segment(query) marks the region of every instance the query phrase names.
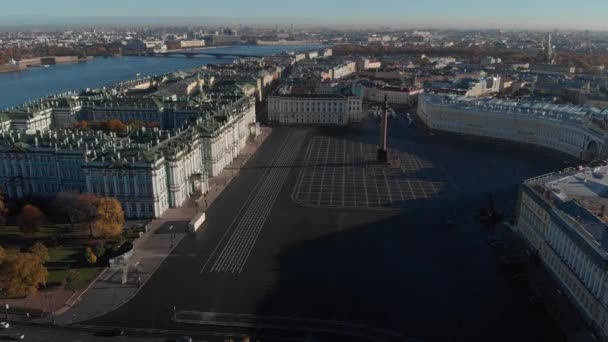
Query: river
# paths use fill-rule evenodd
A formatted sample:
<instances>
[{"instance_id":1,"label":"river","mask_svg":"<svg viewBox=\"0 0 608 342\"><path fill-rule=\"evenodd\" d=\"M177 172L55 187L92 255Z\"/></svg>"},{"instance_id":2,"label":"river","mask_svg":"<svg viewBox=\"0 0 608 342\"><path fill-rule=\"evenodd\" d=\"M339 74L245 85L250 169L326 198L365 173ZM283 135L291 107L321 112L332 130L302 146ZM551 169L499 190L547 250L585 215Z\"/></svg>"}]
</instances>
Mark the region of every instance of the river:
<instances>
[{"instance_id":1,"label":"river","mask_svg":"<svg viewBox=\"0 0 608 342\"><path fill-rule=\"evenodd\" d=\"M0 109L19 105L29 100L35 99L64 91L98 87L110 85L117 82L135 78L138 73L143 76L160 74L180 70L185 70L213 63L229 63L235 59L230 57L220 59L202 55L190 58L176 56L170 57L101 57L88 62L57 65L46 68L32 68L17 72L7 73L0 73ZM297 46L233 46L213 49L212 52L226 52L238 54L269 55L289 51L307 51L320 48L320 45L299 45Z\"/></svg>"}]
</instances>

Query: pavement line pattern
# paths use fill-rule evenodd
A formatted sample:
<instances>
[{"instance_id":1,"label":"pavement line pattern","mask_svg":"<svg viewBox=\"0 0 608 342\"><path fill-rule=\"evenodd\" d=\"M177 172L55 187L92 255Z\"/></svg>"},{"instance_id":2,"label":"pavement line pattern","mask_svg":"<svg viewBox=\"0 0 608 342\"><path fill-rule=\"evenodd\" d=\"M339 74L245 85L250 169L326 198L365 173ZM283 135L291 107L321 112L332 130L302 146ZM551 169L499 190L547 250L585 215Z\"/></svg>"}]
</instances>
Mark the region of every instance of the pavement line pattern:
<instances>
[{"instance_id":1,"label":"pavement line pattern","mask_svg":"<svg viewBox=\"0 0 608 342\"><path fill-rule=\"evenodd\" d=\"M300 173L292 195L293 200L306 206L337 208L363 208L374 209L399 207L402 203L418 199L429 199L445 191L447 187L447 182L440 169L428 161L421 159L418 155L404 151L392 156L399 156L400 166L378 165L373 162L376 158L376 145L336 137L318 136L310 140L304 163L305 165Z\"/></svg>"},{"instance_id":2,"label":"pavement line pattern","mask_svg":"<svg viewBox=\"0 0 608 342\"><path fill-rule=\"evenodd\" d=\"M253 198L244 214L229 239L227 243L212 267L210 272L227 273L241 273L247 261L264 224L291 169L305 140L306 135L306 131L297 131L290 136L286 142L285 147L276 160L271 166L271 170Z\"/></svg>"}]
</instances>

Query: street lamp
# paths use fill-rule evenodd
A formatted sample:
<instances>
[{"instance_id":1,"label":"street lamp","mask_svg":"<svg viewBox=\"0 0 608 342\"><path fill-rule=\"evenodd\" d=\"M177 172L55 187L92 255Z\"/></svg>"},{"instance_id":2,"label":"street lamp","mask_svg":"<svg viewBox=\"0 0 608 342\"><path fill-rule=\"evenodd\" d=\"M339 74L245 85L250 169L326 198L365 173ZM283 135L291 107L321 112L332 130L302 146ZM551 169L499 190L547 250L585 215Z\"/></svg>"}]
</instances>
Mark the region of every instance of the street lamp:
<instances>
[{"instance_id":1,"label":"street lamp","mask_svg":"<svg viewBox=\"0 0 608 342\"><path fill-rule=\"evenodd\" d=\"M141 276L138 265L139 266L141 264L140 261L137 261L134 266L137 273L137 287L140 288L141 286Z\"/></svg>"},{"instance_id":2,"label":"street lamp","mask_svg":"<svg viewBox=\"0 0 608 342\"><path fill-rule=\"evenodd\" d=\"M171 236L171 248L173 248L174 242L174 235L173 230L173 226L172 224L169 228L169 229Z\"/></svg>"},{"instance_id":3,"label":"street lamp","mask_svg":"<svg viewBox=\"0 0 608 342\"><path fill-rule=\"evenodd\" d=\"M49 310L51 318L51 324L53 324L54 326L55 323L53 311L52 304L52 295L51 293L47 293L46 292L45 297L47 300L49 308Z\"/></svg>"}]
</instances>

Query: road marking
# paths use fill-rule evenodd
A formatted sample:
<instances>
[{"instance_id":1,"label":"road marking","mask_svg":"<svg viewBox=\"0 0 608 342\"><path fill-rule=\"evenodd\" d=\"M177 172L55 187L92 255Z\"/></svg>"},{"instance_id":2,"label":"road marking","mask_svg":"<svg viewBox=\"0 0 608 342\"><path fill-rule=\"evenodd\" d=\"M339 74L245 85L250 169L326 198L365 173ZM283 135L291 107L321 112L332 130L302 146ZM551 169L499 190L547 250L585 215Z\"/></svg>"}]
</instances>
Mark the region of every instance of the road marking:
<instances>
[{"instance_id":1,"label":"road marking","mask_svg":"<svg viewBox=\"0 0 608 342\"><path fill-rule=\"evenodd\" d=\"M277 154L277 158L273 164L263 182L255 192L254 196L220 254L211 268L210 272L240 273L245 265L270 212L274 205L279 193L291 170L305 139L306 131L300 131L291 135L287 140L284 149Z\"/></svg>"},{"instance_id":2,"label":"road marking","mask_svg":"<svg viewBox=\"0 0 608 342\"><path fill-rule=\"evenodd\" d=\"M256 192L258 187L267 174L270 172L270 168L265 170L254 187L249 195L240 208L235 217L228 228L224 233L222 237L212 252L207 259L200 271L199 274L202 274L212 258L215 254L222 242L230 231L237 219L248 203L250 199ZM287 145L282 145L278 152L271 161L270 165L272 166L278 157L281 152ZM291 131L284 140L285 142L291 136L292 132Z\"/></svg>"}]
</instances>

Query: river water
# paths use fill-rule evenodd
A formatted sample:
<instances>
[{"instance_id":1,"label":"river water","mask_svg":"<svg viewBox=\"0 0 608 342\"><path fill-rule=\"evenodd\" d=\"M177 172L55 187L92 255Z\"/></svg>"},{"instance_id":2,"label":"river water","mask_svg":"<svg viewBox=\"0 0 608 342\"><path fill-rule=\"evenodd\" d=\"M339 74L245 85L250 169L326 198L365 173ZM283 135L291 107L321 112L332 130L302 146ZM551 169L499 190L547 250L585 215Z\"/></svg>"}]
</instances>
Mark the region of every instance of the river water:
<instances>
[{"instance_id":1,"label":"river water","mask_svg":"<svg viewBox=\"0 0 608 342\"><path fill-rule=\"evenodd\" d=\"M101 57L85 63L80 63L57 65L46 68L33 68L17 72L7 73L0 73L0 110L5 108L19 105L29 100L35 99L64 91L99 87L134 78L139 72L142 76L160 74L178 70L185 70L213 63L229 63L233 61L234 57L218 58L201 55L191 58L177 56L169 57ZM296 46L233 46L209 50L215 52L226 52L238 54L269 55L286 51L307 51L320 48L320 45L300 45Z\"/></svg>"}]
</instances>

